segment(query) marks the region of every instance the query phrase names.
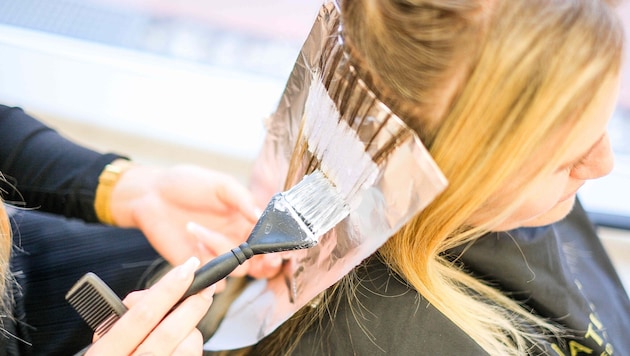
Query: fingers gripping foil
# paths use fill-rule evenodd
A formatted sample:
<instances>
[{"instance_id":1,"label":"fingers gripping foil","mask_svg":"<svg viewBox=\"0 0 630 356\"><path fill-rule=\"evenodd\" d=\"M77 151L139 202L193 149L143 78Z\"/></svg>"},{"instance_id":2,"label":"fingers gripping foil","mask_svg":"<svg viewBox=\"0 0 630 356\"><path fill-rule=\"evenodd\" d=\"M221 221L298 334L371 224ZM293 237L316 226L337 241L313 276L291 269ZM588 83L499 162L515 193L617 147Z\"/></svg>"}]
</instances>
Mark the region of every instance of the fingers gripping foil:
<instances>
[{"instance_id":1,"label":"fingers gripping foil","mask_svg":"<svg viewBox=\"0 0 630 356\"><path fill-rule=\"evenodd\" d=\"M282 274L271 279L252 282L231 306L217 331L204 347L209 350L235 349L253 344L269 334L299 309L341 278L364 259L373 253L393 234L413 216L429 204L446 186L446 180L415 133L411 130L377 98L363 79L358 76L339 33L340 15L335 3L331 0L322 6L313 27L302 48L276 111L266 121L267 134L259 156L255 163L251 185L261 202L266 202L277 192L291 187L305 175L317 169L322 170L345 196L352 209L350 215L321 238L315 247L284 254L286 261ZM357 150L364 152L359 161L346 162L355 159Z\"/></svg>"}]
</instances>

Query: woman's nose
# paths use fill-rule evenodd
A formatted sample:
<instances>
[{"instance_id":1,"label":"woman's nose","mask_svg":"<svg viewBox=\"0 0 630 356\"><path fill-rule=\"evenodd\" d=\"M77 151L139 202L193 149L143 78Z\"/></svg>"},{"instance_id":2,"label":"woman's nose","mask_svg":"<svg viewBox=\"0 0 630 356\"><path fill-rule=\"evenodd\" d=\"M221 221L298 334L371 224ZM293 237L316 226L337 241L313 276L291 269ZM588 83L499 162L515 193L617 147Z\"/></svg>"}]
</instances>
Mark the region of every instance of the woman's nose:
<instances>
[{"instance_id":1,"label":"woman's nose","mask_svg":"<svg viewBox=\"0 0 630 356\"><path fill-rule=\"evenodd\" d=\"M596 179L604 176L608 174L612 171L614 164L614 158L609 136L606 134L597 144L589 154L584 158L582 162L571 170L571 177L582 180Z\"/></svg>"}]
</instances>

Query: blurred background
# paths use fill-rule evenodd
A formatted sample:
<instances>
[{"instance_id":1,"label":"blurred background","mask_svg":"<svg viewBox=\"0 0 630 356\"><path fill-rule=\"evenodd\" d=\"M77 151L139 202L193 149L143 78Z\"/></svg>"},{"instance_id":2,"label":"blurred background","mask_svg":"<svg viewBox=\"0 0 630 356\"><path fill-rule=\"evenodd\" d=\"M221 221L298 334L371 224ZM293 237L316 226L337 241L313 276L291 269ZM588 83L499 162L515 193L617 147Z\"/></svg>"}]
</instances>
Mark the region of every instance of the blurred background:
<instances>
[{"instance_id":1,"label":"blurred background","mask_svg":"<svg viewBox=\"0 0 630 356\"><path fill-rule=\"evenodd\" d=\"M193 163L228 171L246 182L264 135L263 119L274 111L294 62L324 0L178 0L0 0L0 103L24 108L68 136L96 149L126 153L138 161L158 164ZM629 52L618 109L609 125L617 164L611 175L586 185L580 190L580 197L605 239L607 247L620 269L630 271L630 59ZM630 2L624 1L618 10L625 25L630 27ZM624 279L630 286L630 272L626 272Z\"/></svg>"},{"instance_id":2,"label":"blurred background","mask_svg":"<svg viewBox=\"0 0 630 356\"><path fill-rule=\"evenodd\" d=\"M267 1L235 0L226 1L170 0L0 0L0 102L6 105L17 105L43 118L61 131L99 149L118 149L133 156L137 160L168 163L184 161L219 167L245 178L249 173L248 169L260 146L264 132L262 120L274 111L301 46L309 31L321 5L321 0L275 0Z\"/></svg>"}]
</instances>

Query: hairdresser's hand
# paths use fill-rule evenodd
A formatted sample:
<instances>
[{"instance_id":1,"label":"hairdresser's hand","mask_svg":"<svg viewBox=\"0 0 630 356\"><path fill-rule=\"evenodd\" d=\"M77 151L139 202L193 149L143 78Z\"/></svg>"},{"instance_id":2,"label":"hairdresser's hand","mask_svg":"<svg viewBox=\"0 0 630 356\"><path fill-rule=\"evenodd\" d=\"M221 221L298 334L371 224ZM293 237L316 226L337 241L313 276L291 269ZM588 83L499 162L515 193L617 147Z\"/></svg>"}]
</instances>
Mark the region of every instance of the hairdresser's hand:
<instances>
[{"instance_id":1,"label":"hairdresser's hand","mask_svg":"<svg viewBox=\"0 0 630 356\"><path fill-rule=\"evenodd\" d=\"M155 249L169 262L174 265L180 264L190 256L197 256L203 261L207 258L197 237L190 233L187 229L189 222L193 221L232 240L232 248L245 241L257 219L256 206L248 190L231 176L215 171L194 166L177 166L165 169L138 165L133 167L124 173L113 190L111 207L114 221L117 226L138 228L143 231Z\"/></svg>"},{"instance_id":2,"label":"hairdresser's hand","mask_svg":"<svg viewBox=\"0 0 630 356\"><path fill-rule=\"evenodd\" d=\"M105 335L100 338L95 337L95 341L88 351L86 355L203 355L203 338L196 326L206 313L212 302L214 287L209 288L184 300L177 308L167 315L184 293L192 281L194 270L199 266L199 260L191 258L184 264L173 269L148 290L131 293L122 301L129 309L112 327Z\"/></svg>"},{"instance_id":3,"label":"hairdresser's hand","mask_svg":"<svg viewBox=\"0 0 630 356\"><path fill-rule=\"evenodd\" d=\"M180 264L190 256L196 256L204 263L215 257L232 249L246 240L258 218L260 210L256 205L250 192L234 178L226 174L195 166L185 165L165 169L142 166L134 166L124 173L112 192L112 215L117 226L140 228L154 248L172 265ZM276 273L281 262L278 256L267 255L263 258L256 258L258 267L253 272L252 277L262 277ZM248 271L246 267L237 269L236 275L243 275Z\"/></svg>"}]
</instances>

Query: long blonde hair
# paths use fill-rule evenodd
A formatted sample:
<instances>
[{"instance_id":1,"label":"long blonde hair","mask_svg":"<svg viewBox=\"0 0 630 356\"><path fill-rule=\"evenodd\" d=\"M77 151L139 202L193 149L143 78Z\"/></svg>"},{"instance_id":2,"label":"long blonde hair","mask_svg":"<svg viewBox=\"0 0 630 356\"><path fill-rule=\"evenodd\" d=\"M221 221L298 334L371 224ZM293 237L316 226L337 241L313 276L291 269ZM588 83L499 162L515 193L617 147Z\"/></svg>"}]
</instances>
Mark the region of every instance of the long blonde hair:
<instances>
[{"instance_id":1,"label":"long blonde hair","mask_svg":"<svg viewBox=\"0 0 630 356\"><path fill-rule=\"evenodd\" d=\"M422 139L451 184L440 196L389 240L378 252L385 263L402 276L426 299L492 355L527 354L531 343L561 331L553 323L536 316L496 289L471 276L446 257L449 249L467 243L487 232L512 213L532 189L529 183L557 168L565 146L584 124L581 114L598 94L606 82L619 75L624 34L611 6L600 0L346 0L341 3L344 38L359 67L370 73L376 94L422 136ZM259 347L275 355L290 350L305 327L333 308L341 296L351 298L354 275L350 274L327 292L321 304L315 309L305 308ZM544 145L559 137L561 130L567 137L554 152L547 152L545 159L533 160ZM500 194L509 194L509 203L489 205L489 199ZM517 175L521 184L508 192L498 191ZM471 227L470 220L481 213L484 218Z\"/></svg>"},{"instance_id":2,"label":"long blonde hair","mask_svg":"<svg viewBox=\"0 0 630 356\"><path fill-rule=\"evenodd\" d=\"M3 200L0 197L0 314L5 315L8 302L9 302L8 297L7 285L10 278L9 266L9 262L12 246L12 237L9 219Z\"/></svg>"}]
</instances>

